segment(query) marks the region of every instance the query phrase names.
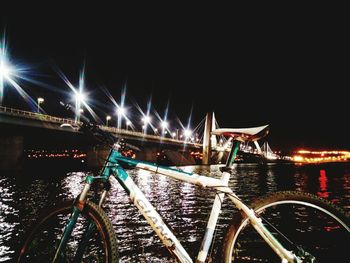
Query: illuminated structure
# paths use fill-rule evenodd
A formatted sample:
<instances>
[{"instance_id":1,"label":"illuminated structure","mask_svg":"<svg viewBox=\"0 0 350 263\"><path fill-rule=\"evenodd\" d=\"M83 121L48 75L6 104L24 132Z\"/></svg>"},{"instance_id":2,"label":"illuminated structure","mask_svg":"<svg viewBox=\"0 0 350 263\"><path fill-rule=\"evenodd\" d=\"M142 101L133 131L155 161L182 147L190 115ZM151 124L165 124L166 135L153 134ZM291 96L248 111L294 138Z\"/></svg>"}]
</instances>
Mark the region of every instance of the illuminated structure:
<instances>
[{"instance_id":1,"label":"illuminated structure","mask_svg":"<svg viewBox=\"0 0 350 263\"><path fill-rule=\"evenodd\" d=\"M299 150L292 158L293 161L299 163L317 163L338 162L346 162L350 161L350 152L348 151L315 151L303 150Z\"/></svg>"}]
</instances>

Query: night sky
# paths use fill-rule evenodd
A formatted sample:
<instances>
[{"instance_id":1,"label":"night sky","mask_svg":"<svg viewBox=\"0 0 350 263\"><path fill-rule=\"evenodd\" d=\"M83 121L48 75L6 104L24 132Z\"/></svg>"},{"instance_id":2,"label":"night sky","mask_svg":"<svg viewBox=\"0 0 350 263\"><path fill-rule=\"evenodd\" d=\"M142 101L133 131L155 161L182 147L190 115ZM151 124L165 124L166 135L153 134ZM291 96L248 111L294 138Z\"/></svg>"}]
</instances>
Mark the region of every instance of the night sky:
<instances>
[{"instance_id":1,"label":"night sky","mask_svg":"<svg viewBox=\"0 0 350 263\"><path fill-rule=\"evenodd\" d=\"M273 150L306 148L311 149L350 149L348 117L349 99L348 93L349 83L349 55L348 30L340 16L312 10L301 12L265 12L257 16L247 10L238 17L236 11L221 13L225 9L211 12L192 9L171 12L167 9L160 12L154 10L150 12L131 10L110 9L106 6L89 12L77 9L68 12L68 7L59 12L40 10L19 13L15 10L0 10L1 29L6 31L11 60L24 63L32 68L31 78L44 84L40 86L26 81L20 81L23 88L34 98L41 96L45 98L44 108L48 114L62 115L58 106L59 100L66 100L69 89L57 74L56 69L62 70L73 84L77 84L79 72L85 62L86 72L86 86L93 109L104 119L104 112L110 114L114 111L111 103L100 88L107 88L119 103L122 87L126 84L126 103L135 121L141 119L133 104L135 100L144 111L151 94L153 107L162 115L169 100L169 119L174 125L176 116L186 125L192 107L192 123L199 123L208 111L214 111L221 127L250 127L258 125L270 124L271 128L268 140ZM26 109L25 102L12 90L7 87L4 101L5 105Z\"/></svg>"}]
</instances>

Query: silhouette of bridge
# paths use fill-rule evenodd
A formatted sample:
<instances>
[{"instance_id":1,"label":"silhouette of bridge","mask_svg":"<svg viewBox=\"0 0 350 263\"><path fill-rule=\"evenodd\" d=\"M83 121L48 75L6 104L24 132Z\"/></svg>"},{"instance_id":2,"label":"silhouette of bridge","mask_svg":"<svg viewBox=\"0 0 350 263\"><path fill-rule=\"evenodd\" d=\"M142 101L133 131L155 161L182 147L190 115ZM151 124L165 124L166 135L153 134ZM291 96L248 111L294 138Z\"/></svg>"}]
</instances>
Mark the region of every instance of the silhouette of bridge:
<instances>
[{"instance_id":1,"label":"silhouette of bridge","mask_svg":"<svg viewBox=\"0 0 350 263\"><path fill-rule=\"evenodd\" d=\"M78 133L78 127L81 123L69 118L64 118L22 110L0 106L0 123L4 123L18 125L18 124L28 126L48 129L52 129L60 131L69 132L73 132ZM98 125L101 129L112 133L118 136L128 139L157 142L161 142L165 144L184 145L184 142L188 147L201 148L203 144L189 141L186 141L173 138L164 137L164 136L148 134L141 132L102 125Z\"/></svg>"},{"instance_id":2,"label":"silhouette of bridge","mask_svg":"<svg viewBox=\"0 0 350 263\"><path fill-rule=\"evenodd\" d=\"M176 164L190 164L192 162L188 153L192 151L202 152L202 164L210 164L212 160L223 160L232 145L232 141L222 136L211 135L211 131L219 127L218 123L216 122L214 113L208 113L202 121L197 127L196 133L198 137L196 142L191 138L183 136L181 140L176 136L168 137L155 134L149 134L132 130L103 125L98 125L101 129L112 133L118 137L131 141L143 147L141 155L137 157L148 161L154 161L156 155L159 155L159 150L164 150L164 153ZM14 165L15 161L20 158L24 143L23 144L24 137L28 136L25 127L30 128L32 136L28 141L33 140L37 143L43 141L47 144L61 144L65 142L75 144L78 140L76 136L82 135L78 128L81 123L79 121L68 118L57 117L49 115L0 106L0 127L7 127L8 132L5 137L0 132L0 156L3 164L10 157L10 162L5 166ZM247 153L260 155L266 159L278 159L266 142L261 148L257 142L254 142L254 148L245 144L241 144L241 151ZM52 131L56 132L54 136L49 136L43 133L43 130ZM100 153L102 149L94 149L94 151ZM216 153L219 157L213 158ZM34 142L29 145L35 145ZM188 156L182 160L184 156ZM181 157L178 153L181 152Z\"/></svg>"}]
</instances>

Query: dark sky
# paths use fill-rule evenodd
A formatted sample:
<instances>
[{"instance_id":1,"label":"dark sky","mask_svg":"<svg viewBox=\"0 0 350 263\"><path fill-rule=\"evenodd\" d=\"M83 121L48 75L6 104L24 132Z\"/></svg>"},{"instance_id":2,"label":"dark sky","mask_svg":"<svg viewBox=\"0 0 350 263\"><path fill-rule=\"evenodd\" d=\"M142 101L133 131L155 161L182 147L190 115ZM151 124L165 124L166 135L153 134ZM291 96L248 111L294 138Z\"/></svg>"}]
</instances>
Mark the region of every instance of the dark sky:
<instances>
[{"instance_id":1,"label":"dark sky","mask_svg":"<svg viewBox=\"0 0 350 263\"><path fill-rule=\"evenodd\" d=\"M112 113L112 105L99 87L105 86L118 101L122 86L127 83L127 103L135 117L140 118L132 104L133 99L144 109L151 94L154 108L162 114L169 99L170 103L169 119L174 120L177 115L185 124L193 105L192 123L198 123L207 112L213 110L221 127L249 127L257 125L271 124L269 140L272 149L296 149L301 147L319 149L350 149L348 117L349 99L348 93L349 83L349 55L348 29L341 16L334 13L312 9L287 12L285 8L278 11L260 12L259 16L247 9L238 16L236 10L225 12L225 6L218 10L203 11L195 9L152 11L115 9L105 6L88 12L77 9L71 10L67 7L57 12L56 8L31 10L24 9L26 13L8 9L0 10L2 26L6 31L11 57L33 67L32 79L51 85L50 89L25 82L21 82L32 97L45 96L47 113L55 114L56 106L69 90L53 69L59 67L75 85L78 81L79 72L85 60L87 89L90 97L94 99L94 109ZM16 94L10 91L5 96L4 104L15 103L25 107Z\"/></svg>"}]
</instances>

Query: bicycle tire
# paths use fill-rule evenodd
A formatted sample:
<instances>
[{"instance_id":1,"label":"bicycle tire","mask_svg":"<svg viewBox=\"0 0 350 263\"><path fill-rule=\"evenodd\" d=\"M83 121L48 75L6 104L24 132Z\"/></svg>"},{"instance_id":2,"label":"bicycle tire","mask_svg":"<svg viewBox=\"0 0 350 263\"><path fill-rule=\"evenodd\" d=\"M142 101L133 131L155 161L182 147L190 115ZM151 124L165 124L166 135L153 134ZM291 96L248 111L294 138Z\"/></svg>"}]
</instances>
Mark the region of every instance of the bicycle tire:
<instances>
[{"instance_id":1,"label":"bicycle tire","mask_svg":"<svg viewBox=\"0 0 350 263\"><path fill-rule=\"evenodd\" d=\"M278 239L287 249L292 250L296 248L295 245L303 246L303 248L316 258L317 262L331 262L335 260L346 256L348 249L347 247L350 241L350 220L349 216L345 211L326 200L310 194L306 193L291 191L273 193L254 202L250 207L254 209L255 213L272 223L288 237L292 237L297 243L293 245L288 242L280 234ZM281 260L258 234L252 227L245 215L237 215L229 227L224 241L222 257L224 262L281 262ZM278 231L266 224L272 233L278 235ZM311 262L310 256L302 262ZM311 226L313 222L316 226ZM284 243L280 241L282 239Z\"/></svg>"},{"instance_id":2,"label":"bicycle tire","mask_svg":"<svg viewBox=\"0 0 350 263\"><path fill-rule=\"evenodd\" d=\"M50 262L50 256L53 257L57 247L63 229L72 211L74 200L68 200L43 212L29 230L26 235L20 250L17 262L19 263L30 262ZM91 256L100 256L101 253L104 253L103 260L98 262L112 263L119 262L117 242L112 225L105 212L93 202L87 201L79 218L83 221L78 223L82 229L83 224L87 225L90 220L95 224L97 231L94 232L95 237L88 241L91 243L96 243L98 239L101 243L101 248L95 246L93 251L96 255ZM84 253L84 262L95 262L97 258L89 259ZM49 238L52 237L57 238L56 243L57 244L49 245L55 242ZM45 247L45 239L46 235L49 240ZM83 235L77 229L77 237ZM63 262L71 262L67 257ZM39 251L36 249L41 246L43 248ZM73 232L71 238L75 235ZM46 251L51 248L52 247L51 251ZM71 243L75 245L73 240ZM64 253L68 253L68 249ZM74 251L71 256L73 258ZM48 233L50 231L53 233Z\"/></svg>"}]
</instances>

